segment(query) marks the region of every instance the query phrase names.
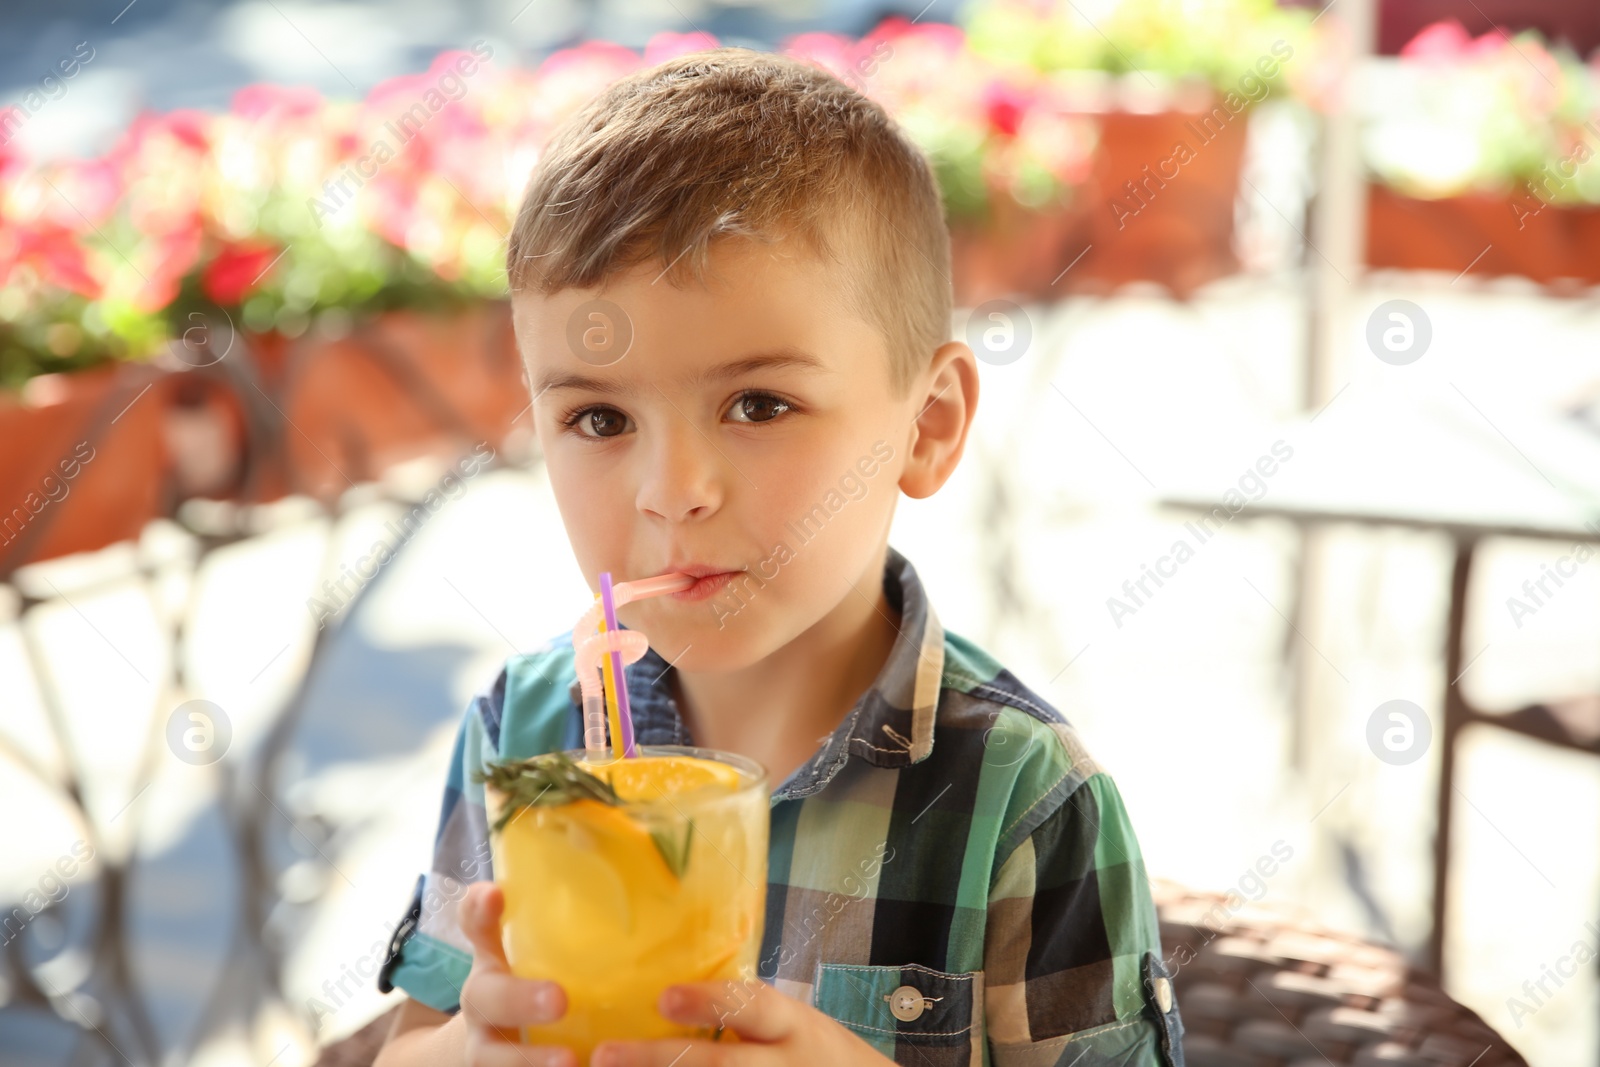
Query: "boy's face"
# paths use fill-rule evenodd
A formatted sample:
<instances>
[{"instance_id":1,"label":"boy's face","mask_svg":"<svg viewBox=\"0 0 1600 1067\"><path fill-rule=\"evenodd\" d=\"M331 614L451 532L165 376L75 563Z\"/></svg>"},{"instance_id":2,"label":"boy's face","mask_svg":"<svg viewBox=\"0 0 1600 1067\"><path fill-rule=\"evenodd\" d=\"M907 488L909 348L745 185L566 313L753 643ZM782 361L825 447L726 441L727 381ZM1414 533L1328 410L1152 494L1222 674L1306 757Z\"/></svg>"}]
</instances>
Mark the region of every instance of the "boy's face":
<instances>
[{"instance_id":1,"label":"boy's face","mask_svg":"<svg viewBox=\"0 0 1600 1067\"><path fill-rule=\"evenodd\" d=\"M705 287L674 288L653 262L613 277L599 290L517 293L513 299L518 341L532 384L534 424L570 543L592 589L605 570L619 583L694 565L745 572L694 599L664 595L628 606L620 611L622 624L646 633L657 652L687 672L737 670L764 658L816 624L847 599L875 604L881 577L879 569L922 390L892 396L886 340L877 329L845 311L834 272L789 239L769 246L733 237L712 244Z\"/></svg>"}]
</instances>

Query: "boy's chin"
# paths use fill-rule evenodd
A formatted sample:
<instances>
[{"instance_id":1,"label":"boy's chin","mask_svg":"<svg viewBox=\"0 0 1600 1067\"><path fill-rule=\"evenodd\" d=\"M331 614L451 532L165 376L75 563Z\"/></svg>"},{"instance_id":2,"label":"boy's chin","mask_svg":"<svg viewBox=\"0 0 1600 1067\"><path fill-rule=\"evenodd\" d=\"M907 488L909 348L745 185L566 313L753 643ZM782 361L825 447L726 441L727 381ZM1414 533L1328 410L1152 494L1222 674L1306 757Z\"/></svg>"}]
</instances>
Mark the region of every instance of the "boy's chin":
<instances>
[{"instance_id":1,"label":"boy's chin","mask_svg":"<svg viewBox=\"0 0 1600 1067\"><path fill-rule=\"evenodd\" d=\"M715 616L707 609L704 613L694 612L682 618L643 627L653 650L680 671L693 674L733 672L753 665L772 653L777 642L751 617Z\"/></svg>"}]
</instances>

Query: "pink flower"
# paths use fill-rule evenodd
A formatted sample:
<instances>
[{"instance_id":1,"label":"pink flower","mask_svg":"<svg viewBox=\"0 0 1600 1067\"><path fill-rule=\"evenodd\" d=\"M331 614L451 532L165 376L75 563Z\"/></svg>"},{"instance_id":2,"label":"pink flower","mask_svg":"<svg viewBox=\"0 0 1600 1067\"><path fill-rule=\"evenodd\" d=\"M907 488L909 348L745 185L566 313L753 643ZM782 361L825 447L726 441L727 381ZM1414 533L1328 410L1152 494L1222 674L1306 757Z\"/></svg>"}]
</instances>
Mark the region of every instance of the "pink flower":
<instances>
[{"instance_id":1,"label":"pink flower","mask_svg":"<svg viewBox=\"0 0 1600 1067\"><path fill-rule=\"evenodd\" d=\"M604 72L608 80L619 78L637 68L640 63L639 55L622 45L607 41L587 41L577 46L552 53L538 68L541 81L565 77L574 74L586 75L596 71Z\"/></svg>"},{"instance_id":2,"label":"pink flower","mask_svg":"<svg viewBox=\"0 0 1600 1067\"><path fill-rule=\"evenodd\" d=\"M173 156L203 157L209 149L207 130L211 117L200 111L186 110L162 113L147 110L139 113L107 155L108 160L119 166L148 166L157 163L163 166L188 166L188 160L176 160Z\"/></svg>"},{"instance_id":3,"label":"pink flower","mask_svg":"<svg viewBox=\"0 0 1600 1067\"><path fill-rule=\"evenodd\" d=\"M406 247L408 232L416 215L414 187L404 188L393 181L375 181L363 190L363 204L373 230L391 244L401 248Z\"/></svg>"},{"instance_id":4,"label":"pink flower","mask_svg":"<svg viewBox=\"0 0 1600 1067\"><path fill-rule=\"evenodd\" d=\"M654 66L683 54L718 48L718 40L709 34L699 32L685 33L661 32L652 37L645 47L644 58L644 66Z\"/></svg>"},{"instance_id":5,"label":"pink flower","mask_svg":"<svg viewBox=\"0 0 1600 1067\"><path fill-rule=\"evenodd\" d=\"M446 73L454 73L461 78L461 73L456 65L458 60L465 56L475 66L472 78L476 78L483 68L488 67L492 61L491 59L481 59L474 53L459 49L451 49L439 53L430 64L429 75L435 79Z\"/></svg>"},{"instance_id":6,"label":"pink flower","mask_svg":"<svg viewBox=\"0 0 1600 1067\"><path fill-rule=\"evenodd\" d=\"M1400 58L1439 63L1462 59L1473 45L1473 39L1460 22L1454 19L1433 23L1422 30L1399 51Z\"/></svg>"},{"instance_id":7,"label":"pink flower","mask_svg":"<svg viewBox=\"0 0 1600 1067\"><path fill-rule=\"evenodd\" d=\"M70 202L75 222L82 223L79 213L91 223L97 225L112 214L124 192L122 177L117 167L105 158L63 162L60 176L54 179Z\"/></svg>"},{"instance_id":8,"label":"pink flower","mask_svg":"<svg viewBox=\"0 0 1600 1067\"><path fill-rule=\"evenodd\" d=\"M159 121L164 131L188 148L198 153L205 153L209 148L207 129L211 121L211 116L201 111L190 109L180 109L166 114Z\"/></svg>"},{"instance_id":9,"label":"pink flower","mask_svg":"<svg viewBox=\"0 0 1600 1067\"><path fill-rule=\"evenodd\" d=\"M437 80L426 73L417 73L396 76L386 79L374 86L365 99L364 105L367 110L388 113L398 113L421 101L427 89L437 89Z\"/></svg>"},{"instance_id":10,"label":"pink flower","mask_svg":"<svg viewBox=\"0 0 1600 1067\"><path fill-rule=\"evenodd\" d=\"M315 88L303 86L282 86L259 83L246 86L237 91L232 99L231 112L251 122L269 118L304 118L315 114L324 102Z\"/></svg>"},{"instance_id":11,"label":"pink flower","mask_svg":"<svg viewBox=\"0 0 1600 1067\"><path fill-rule=\"evenodd\" d=\"M86 250L71 230L48 222L26 227L8 227L7 241L0 243L0 279L7 277L16 267L31 267L45 286L76 293L91 299L97 298L102 293L102 283L90 271Z\"/></svg>"},{"instance_id":12,"label":"pink flower","mask_svg":"<svg viewBox=\"0 0 1600 1067\"><path fill-rule=\"evenodd\" d=\"M896 14L885 19L863 38L863 44L879 40L894 41L903 38L912 38L935 47L946 54L953 54L960 51L965 45L965 33L962 28L944 23L914 23Z\"/></svg>"},{"instance_id":13,"label":"pink flower","mask_svg":"<svg viewBox=\"0 0 1600 1067\"><path fill-rule=\"evenodd\" d=\"M172 303L179 293L182 280L199 263L202 240L200 226L197 225L161 235L150 242L143 259L147 264L143 271L143 282L130 298L134 309L147 314L158 312Z\"/></svg>"},{"instance_id":14,"label":"pink flower","mask_svg":"<svg viewBox=\"0 0 1600 1067\"><path fill-rule=\"evenodd\" d=\"M809 60L831 70L841 70L847 67L854 50L854 44L851 39L839 34L824 32L809 32L792 36L783 42L780 49L782 53L797 58Z\"/></svg>"}]
</instances>

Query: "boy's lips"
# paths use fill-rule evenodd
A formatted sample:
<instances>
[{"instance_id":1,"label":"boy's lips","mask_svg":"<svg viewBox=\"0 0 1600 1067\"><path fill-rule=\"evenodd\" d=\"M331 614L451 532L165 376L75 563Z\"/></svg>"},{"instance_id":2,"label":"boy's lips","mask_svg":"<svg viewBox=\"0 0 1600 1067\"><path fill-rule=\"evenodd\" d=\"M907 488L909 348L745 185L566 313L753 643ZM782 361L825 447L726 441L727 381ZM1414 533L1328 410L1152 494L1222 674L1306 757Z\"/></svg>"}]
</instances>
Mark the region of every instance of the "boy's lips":
<instances>
[{"instance_id":1,"label":"boy's lips","mask_svg":"<svg viewBox=\"0 0 1600 1067\"><path fill-rule=\"evenodd\" d=\"M739 572L722 572L697 579L695 584L684 590L671 594L672 598L681 601L703 601L717 594Z\"/></svg>"},{"instance_id":2,"label":"boy's lips","mask_svg":"<svg viewBox=\"0 0 1600 1067\"><path fill-rule=\"evenodd\" d=\"M688 575L696 579L694 584L683 590L670 594L672 599L691 602L707 600L719 592L738 574L742 573L742 569L727 569L712 565L696 564L689 564L667 568L668 570Z\"/></svg>"}]
</instances>

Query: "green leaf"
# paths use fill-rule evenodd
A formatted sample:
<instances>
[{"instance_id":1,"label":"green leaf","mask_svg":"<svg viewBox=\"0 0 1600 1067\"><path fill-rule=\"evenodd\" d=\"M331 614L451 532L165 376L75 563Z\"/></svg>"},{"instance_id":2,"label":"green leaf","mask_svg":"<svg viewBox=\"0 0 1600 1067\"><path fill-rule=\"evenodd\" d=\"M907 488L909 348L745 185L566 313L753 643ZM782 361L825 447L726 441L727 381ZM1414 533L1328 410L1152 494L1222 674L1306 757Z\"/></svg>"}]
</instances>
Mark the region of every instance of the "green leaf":
<instances>
[{"instance_id":1,"label":"green leaf","mask_svg":"<svg viewBox=\"0 0 1600 1067\"><path fill-rule=\"evenodd\" d=\"M692 818L687 820L681 843L674 839L669 830L657 828L651 829L651 835L667 865L674 875L681 880L687 867L694 824Z\"/></svg>"}]
</instances>

